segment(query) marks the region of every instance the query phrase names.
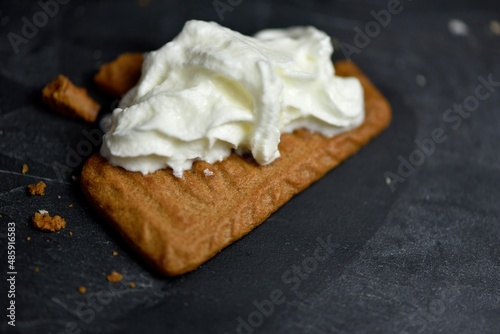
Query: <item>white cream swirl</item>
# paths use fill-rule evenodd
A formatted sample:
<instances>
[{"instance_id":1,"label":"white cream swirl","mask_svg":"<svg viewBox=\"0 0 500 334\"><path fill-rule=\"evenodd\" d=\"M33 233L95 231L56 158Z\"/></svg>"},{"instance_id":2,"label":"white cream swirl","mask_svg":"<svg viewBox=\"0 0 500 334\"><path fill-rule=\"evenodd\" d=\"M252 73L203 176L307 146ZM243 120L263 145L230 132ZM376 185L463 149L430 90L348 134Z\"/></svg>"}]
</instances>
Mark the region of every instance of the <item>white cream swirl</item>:
<instances>
[{"instance_id":1,"label":"white cream swirl","mask_svg":"<svg viewBox=\"0 0 500 334\"><path fill-rule=\"evenodd\" d=\"M278 145L281 133L304 127L331 136L358 126L364 118L363 89L356 78L343 78L335 76L331 57L333 50L328 35L312 27L265 30L251 38L212 22L188 21L179 35L160 49L149 53L145 58L139 83L124 96L118 108L113 111L110 129L104 136L101 154L113 164L129 170L147 173L170 166L178 178L198 159L212 163L222 160L230 155L233 149L250 152L259 164L267 165L279 157Z\"/></svg>"}]
</instances>

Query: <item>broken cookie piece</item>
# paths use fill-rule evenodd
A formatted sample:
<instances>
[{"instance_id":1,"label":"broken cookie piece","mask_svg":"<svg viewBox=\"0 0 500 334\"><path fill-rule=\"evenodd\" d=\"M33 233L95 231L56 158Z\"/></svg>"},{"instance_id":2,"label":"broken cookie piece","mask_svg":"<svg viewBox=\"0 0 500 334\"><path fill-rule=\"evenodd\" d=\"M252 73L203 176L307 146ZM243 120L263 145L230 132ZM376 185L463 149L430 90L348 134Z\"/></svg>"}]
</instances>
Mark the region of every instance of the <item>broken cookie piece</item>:
<instances>
[{"instance_id":1,"label":"broken cookie piece","mask_svg":"<svg viewBox=\"0 0 500 334\"><path fill-rule=\"evenodd\" d=\"M45 195L45 191L46 185L43 181L41 181L36 184L32 184L28 185L28 192L32 195L36 195L43 196Z\"/></svg>"},{"instance_id":2,"label":"broken cookie piece","mask_svg":"<svg viewBox=\"0 0 500 334\"><path fill-rule=\"evenodd\" d=\"M53 216L54 217L50 216L48 212L41 210L41 212L37 212L32 218L32 220L34 227L41 231L47 231L54 232L60 230L66 226L66 220L61 217L57 215Z\"/></svg>"},{"instance_id":3,"label":"broken cookie piece","mask_svg":"<svg viewBox=\"0 0 500 334\"><path fill-rule=\"evenodd\" d=\"M101 66L99 72L94 77L94 81L99 88L105 92L115 97L121 97L137 83L141 75L141 71L143 60L143 54L139 53L124 53L114 60Z\"/></svg>"},{"instance_id":4,"label":"broken cookie piece","mask_svg":"<svg viewBox=\"0 0 500 334\"><path fill-rule=\"evenodd\" d=\"M101 106L88 95L86 89L76 86L64 75L59 75L54 80L44 87L42 93L43 101L53 110L61 115L71 118L79 118L84 120L87 122L94 122L96 119Z\"/></svg>"}]
</instances>

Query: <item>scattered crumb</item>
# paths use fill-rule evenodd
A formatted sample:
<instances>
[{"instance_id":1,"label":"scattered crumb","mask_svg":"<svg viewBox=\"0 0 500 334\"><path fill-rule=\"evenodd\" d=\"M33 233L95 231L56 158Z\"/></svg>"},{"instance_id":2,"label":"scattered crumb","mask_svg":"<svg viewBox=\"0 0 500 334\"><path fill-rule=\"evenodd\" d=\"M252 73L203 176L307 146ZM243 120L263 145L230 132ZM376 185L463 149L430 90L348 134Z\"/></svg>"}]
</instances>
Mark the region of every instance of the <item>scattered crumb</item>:
<instances>
[{"instance_id":1,"label":"scattered crumb","mask_svg":"<svg viewBox=\"0 0 500 334\"><path fill-rule=\"evenodd\" d=\"M129 285L129 287L133 289L136 288L136 284L134 282L130 282Z\"/></svg>"},{"instance_id":2,"label":"scattered crumb","mask_svg":"<svg viewBox=\"0 0 500 334\"><path fill-rule=\"evenodd\" d=\"M35 272L37 273L41 271L39 267L35 267L34 269L34 273Z\"/></svg>"},{"instance_id":3,"label":"scattered crumb","mask_svg":"<svg viewBox=\"0 0 500 334\"><path fill-rule=\"evenodd\" d=\"M73 236L73 232L71 230L69 233L69 236Z\"/></svg>"},{"instance_id":4,"label":"scattered crumb","mask_svg":"<svg viewBox=\"0 0 500 334\"><path fill-rule=\"evenodd\" d=\"M47 104L52 110L61 115L70 118L80 118L87 122L94 122L96 119L101 106L87 94L87 92L84 88L74 85L65 75L59 75L51 82L44 87L42 93L43 102Z\"/></svg>"},{"instance_id":5,"label":"scattered crumb","mask_svg":"<svg viewBox=\"0 0 500 334\"><path fill-rule=\"evenodd\" d=\"M78 181L79 179L80 178L76 175L72 175L72 180L74 181Z\"/></svg>"},{"instance_id":6,"label":"scattered crumb","mask_svg":"<svg viewBox=\"0 0 500 334\"><path fill-rule=\"evenodd\" d=\"M214 174L210 169L207 168L203 170L203 172L206 177L211 176L215 175Z\"/></svg>"},{"instance_id":7,"label":"scattered crumb","mask_svg":"<svg viewBox=\"0 0 500 334\"><path fill-rule=\"evenodd\" d=\"M500 35L500 22L493 20L489 22L489 26L490 30L494 35Z\"/></svg>"},{"instance_id":8,"label":"scattered crumb","mask_svg":"<svg viewBox=\"0 0 500 334\"><path fill-rule=\"evenodd\" d=\"M79 286L77 289L77 290L80 294L84 294L88 291L87 290L85 286Z\"/></svg>"},{"instance_id":9,"label":"scattered crumb","mask_svg":"<svg viewBox=\"0 0 500 334\"><path fill-rule=\"evenodd\" d=\"M26 238L27 241L30 241L31 239L30 235L29 237L28 235Z\"/></svg>"},{"instance_id":10,"label":"scattered crumb","mask_svg":"<svg viewBox=\"0 0 500 334\"><path fill-rule=\"evenodd\" d=\"M424 75L418 74L416 77L416 83L420 86L422 87L425 86L427 81L426 82L426 77Z\"/></svg>"},{"instance_id":11,"label":"scattered crumb","mask_svg":"<svg viewBox=\"0 0 500 334\"><path fill-rule=\"evenodd\" d=\"M53 232L58 231L66 226L66 221L58 215L52 217L44 210L40 210L40 212L36 213L32 218L33 223L36 228L42 231L48 231ZM41 211L45 211L43 214Z\"/></svg>"},{"instance_id":12,"label":"scattered crumb","mask_svg":"<svg viewBox=\"0 0 500 334\"><path fill-rule=\"evenodd\" d=\"M465 22L461 20L457 19L451 19L448 23L448 28L451 34L455 35L456 36L467 36L469 33L469 29Z\"/></svg>"},{"instance_id":13,"label":"scattered crumb","mask_svg":"<svg viewBox=\"0 0 500 334\"><path fill-rule=\"evenodd\" d=\"M72 208L73 206L74 205L70 203L68 206L68 208Z\"/></svg>"},{"instance_id":14,"label":"scattered crumb","mask_svg":"<svg viewBox=\"0 0 500 334\"><path fill-rule=\"evenodd\" d=\"M27 164L23 164L22 169L22 174L26 174L28 172L29 168Z\"/></svg>"},{"instance_id":15,"label":"scattered crumb","mask_svg":"<svg viewBox=\"0 0 500 334\"><path fill-rule=\"evenodd\" d=\"M115 271L113 271L105 277L110 282L114 283L119 282L123 279L123 276L119 273Z\"/></svg>"},{"instance_id":16,"label":"scattered crumb","mask_svg":"<svg viewBox=\"0 0 500 334\"><path fill-rule=\"evenodd\" d=\"M112 254L114 256L118 256L118 252L117 251L113 251Z\"/></svg>"},{"instance_id":17,"label":"scattered crumb","mask_svg":"<svg viewBox=\"0 0 500 334\"><path fill-rule=\"evenodd\" d=\"M28 185L28 190L31 195L36 195L43 196L45 195L45 191L46 185L43 181L41 181L36 184L32 184Z\"/></svg>"},{"instance_id":18,"label":"scattered crumb","mask_svg":"<svg viewBox=\"0 0 500 334\"><path fill-rule=\"evenodd\" d=\"M59 198L57 199L61 199L61 196L60 195L56 196Z\"/></svg>"},{"instance_id":19,"label":"scattered crumb","mask_svg":"<svg viewBox=\"0 0 500 334\"><path fill-rule=\"evenodd\" d=\"M391 184L391 179L388 177L386 177L385 180L386 184Z\"/></svg>"},{"instance_id":20,"label":"scattered crumb","mask_svg":"<svg viewBox=\"0 0 500 334\"><path fill-rule=\"evenodd\" d=\"M37 211L39 212L39 213L43 215L43 214L47 214L49 212L46 210L41 209Z\"/></svg>"}]
</instances>

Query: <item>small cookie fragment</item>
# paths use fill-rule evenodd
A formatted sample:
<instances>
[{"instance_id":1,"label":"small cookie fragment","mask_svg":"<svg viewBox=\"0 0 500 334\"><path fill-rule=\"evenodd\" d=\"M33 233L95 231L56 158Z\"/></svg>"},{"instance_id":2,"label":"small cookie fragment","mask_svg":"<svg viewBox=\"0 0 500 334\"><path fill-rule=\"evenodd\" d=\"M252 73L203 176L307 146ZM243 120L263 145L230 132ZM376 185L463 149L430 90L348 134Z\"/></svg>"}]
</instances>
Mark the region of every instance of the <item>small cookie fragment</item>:
<instances>
[{"instance_id":1,"label":"small cookie fragment","mask_svg":"<svg viewBox=\"0 0 500 334\"><path fill-rule=\"evenodd\" d=\"M123 279L123 276L121 274L116 271L112 271L111 273L106 276L106 279L110 282L114 283L119 282Z\"/></svg>"},{"instance_id":2,"label":"small cookie fragment","mask_svg":"<svg viewBox=\"0 0 500 334\"><path fill-rule=\"evenodd\" d=\"M40 273L40 268L39 267L35 267L34 270L34 272L38 273L39 271Z\"/></svg>"},{"instance_id":3,"label":"small cookie fragment","mask_svg":"<svg viewBox=\"0 0 500 334\"><path fill-rule=\"evenodd\" d=\"M52 217L47 212L39 213L38 212L32 217L32 221L35 227L36 228L41 231L47 231L54 232L60 230L66 226L66 221L61 216L56 215Z\"/></svg>"},{"instance_id":4,"label":"small cookie fragment","mask_svg":"<svg viewBox=\"0 0 500 334\"><path fill-rule=\"evenodd\" d=\"M82 285L78 287L77 290L80 294L85 294L87 291L86 287Z\"/></svg>"},{"instance_id":5,"label":"small cookie fragment","mask_svg":"<svg viewBox=\"0 0 500 334\"><path fill-rule=\"evenodd\" d=\"M36 184L32 184L28 185L28 191L31 195L35 196L34 195L44 196L45 195L45 191L46 185L43 181L41 181Z\"/></svg>"},{"instance_id":6,"label":"small cookie fragment","mask_svg":"<svg viewBox=\"0 0 500 334\"><path fill-rule=\"evenodd\" d=\"M28 235L26 238L27 241L30 241L31 239L30 235L29 237Z\"/></svg>"},{"instance_id":7,"label":"small cookie fragment","mask_svg":"<svg viewBox=\"0 0 500 334\"><path fill-rule=\"evenodd\" d=\"M112 254L114 256L118 256L118 252L117 251L113 251Z\"/></svg>"},{"instance_id":8,"label":"small cookie fragment","mask_svg":"<svg viewBox=\"0 0 500 334\"><path fill-rule=\"evenodd\" d=\"M87 122L94 122L96 119L101 106L87 94L86 89L74 85L65 75L59 75L51 82L44 87L42 93L43 102L47 104L50 108L61 115L71 118L79 118L84 120Z\"/></svg>"},{"instance_id":9,"label":"small cookie fragment","mask_svg":"<svg viewBox=\"0 0 500 334\"><path fill-rule=\"evenodd\" d=\"M27 164L23 164L22 169L22 174L26 174L28 172L29 168Z\"/></svg>"},{"instance_id":10,"label":"small cookie fragment","mask_svg":"<svg viewBox=\"0 0 500 334\"><path fill-rule=\"evenodd\" d=\"M115 97L121 97L137 83L141 74L143 60L144 58L142 53L124 53L114 60L101 66L99 72L94 77L95 84L103 91Z\"/></svg>"},{"instance_id":11,"label":"small cookie fragment","mask_svg":"<svg viewBox=\"0 0 500 334\"><path fill-rule=\"evenodd\" d=\"M129 285L130 288L135 289L136 287L136 283L132 282L130 282Z\"/></svg>"}]
</instances>

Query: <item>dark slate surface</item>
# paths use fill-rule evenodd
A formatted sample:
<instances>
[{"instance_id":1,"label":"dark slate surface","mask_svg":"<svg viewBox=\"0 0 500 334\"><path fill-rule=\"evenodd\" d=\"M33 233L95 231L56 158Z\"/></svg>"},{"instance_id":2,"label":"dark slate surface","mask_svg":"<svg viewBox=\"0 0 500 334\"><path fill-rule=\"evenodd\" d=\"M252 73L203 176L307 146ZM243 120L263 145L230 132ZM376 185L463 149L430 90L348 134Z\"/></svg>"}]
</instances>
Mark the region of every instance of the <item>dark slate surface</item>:
<instances>
[{"instance_id":1,"label":"dark slate surface","mask_svg":"<svg viewBox=\"0 0 500 334\"><path fill-rule=\"evenodd\" d=\"M446 1L437 2L403 1L401 12L352 57L389 99L395 112L390 128L361 152L289 202L260 227L191 274L172 279L159 278L139 261L91 209L71 176L78 174L89 145L83 131L97 128L58 117L40 103L40 88L59 73L66 73L75 83L86 86L108 113L114 103L95 90L90 79L100 64L125 51L145 51L156 49L176 35L186 20L193 18L222 22L211 2L154 1L143 7L136 1L69 1L15 51L7 37L9 33L22 34L23 16L31 23L41 8L37 2L2 0L0 22L0 201L2 282L1 286L1 333L330 333L499 333L500 324L500 158L498 153L500 114L500 86L490 86L490 96L473 105L475 90L481 83L478 77L500 82L500 37L490 22L500 19L498 2ZM263 28L311 24L335 37L336 59L344 58L338 42L354 44L356 26L363 30L373 18L369 11L386 9L389 1L240 1L223 14L223 24L249 35ZM16 224L16 327L6 325L7 223ZM28 220L38 208L66 217L69 226L60 233L48 234L35 231ZM414 141L429 138L440 128L445 138L421 161ZM401 160L411 158L424 163L409 171L403 182L387 180L388 172L396 173ZM25 186L43 179L48 185L46 197L28 197ZM451 34L448 26L450 19L461 19L469 28L465 36ZM465 117L447 110L467 101L475 110ZM114 269L125 274L123 283L108 284L104 275ZM330 243L328 256L315 250L323 243ZM85 284L89 293L80 295L75 288ZM27 175L20 174L23 162L31 167ZM327 257L320 261L314 260L314 253ZM136 290L128 287L130 280L137 284Z\"/></svg>"}]
</instances>

